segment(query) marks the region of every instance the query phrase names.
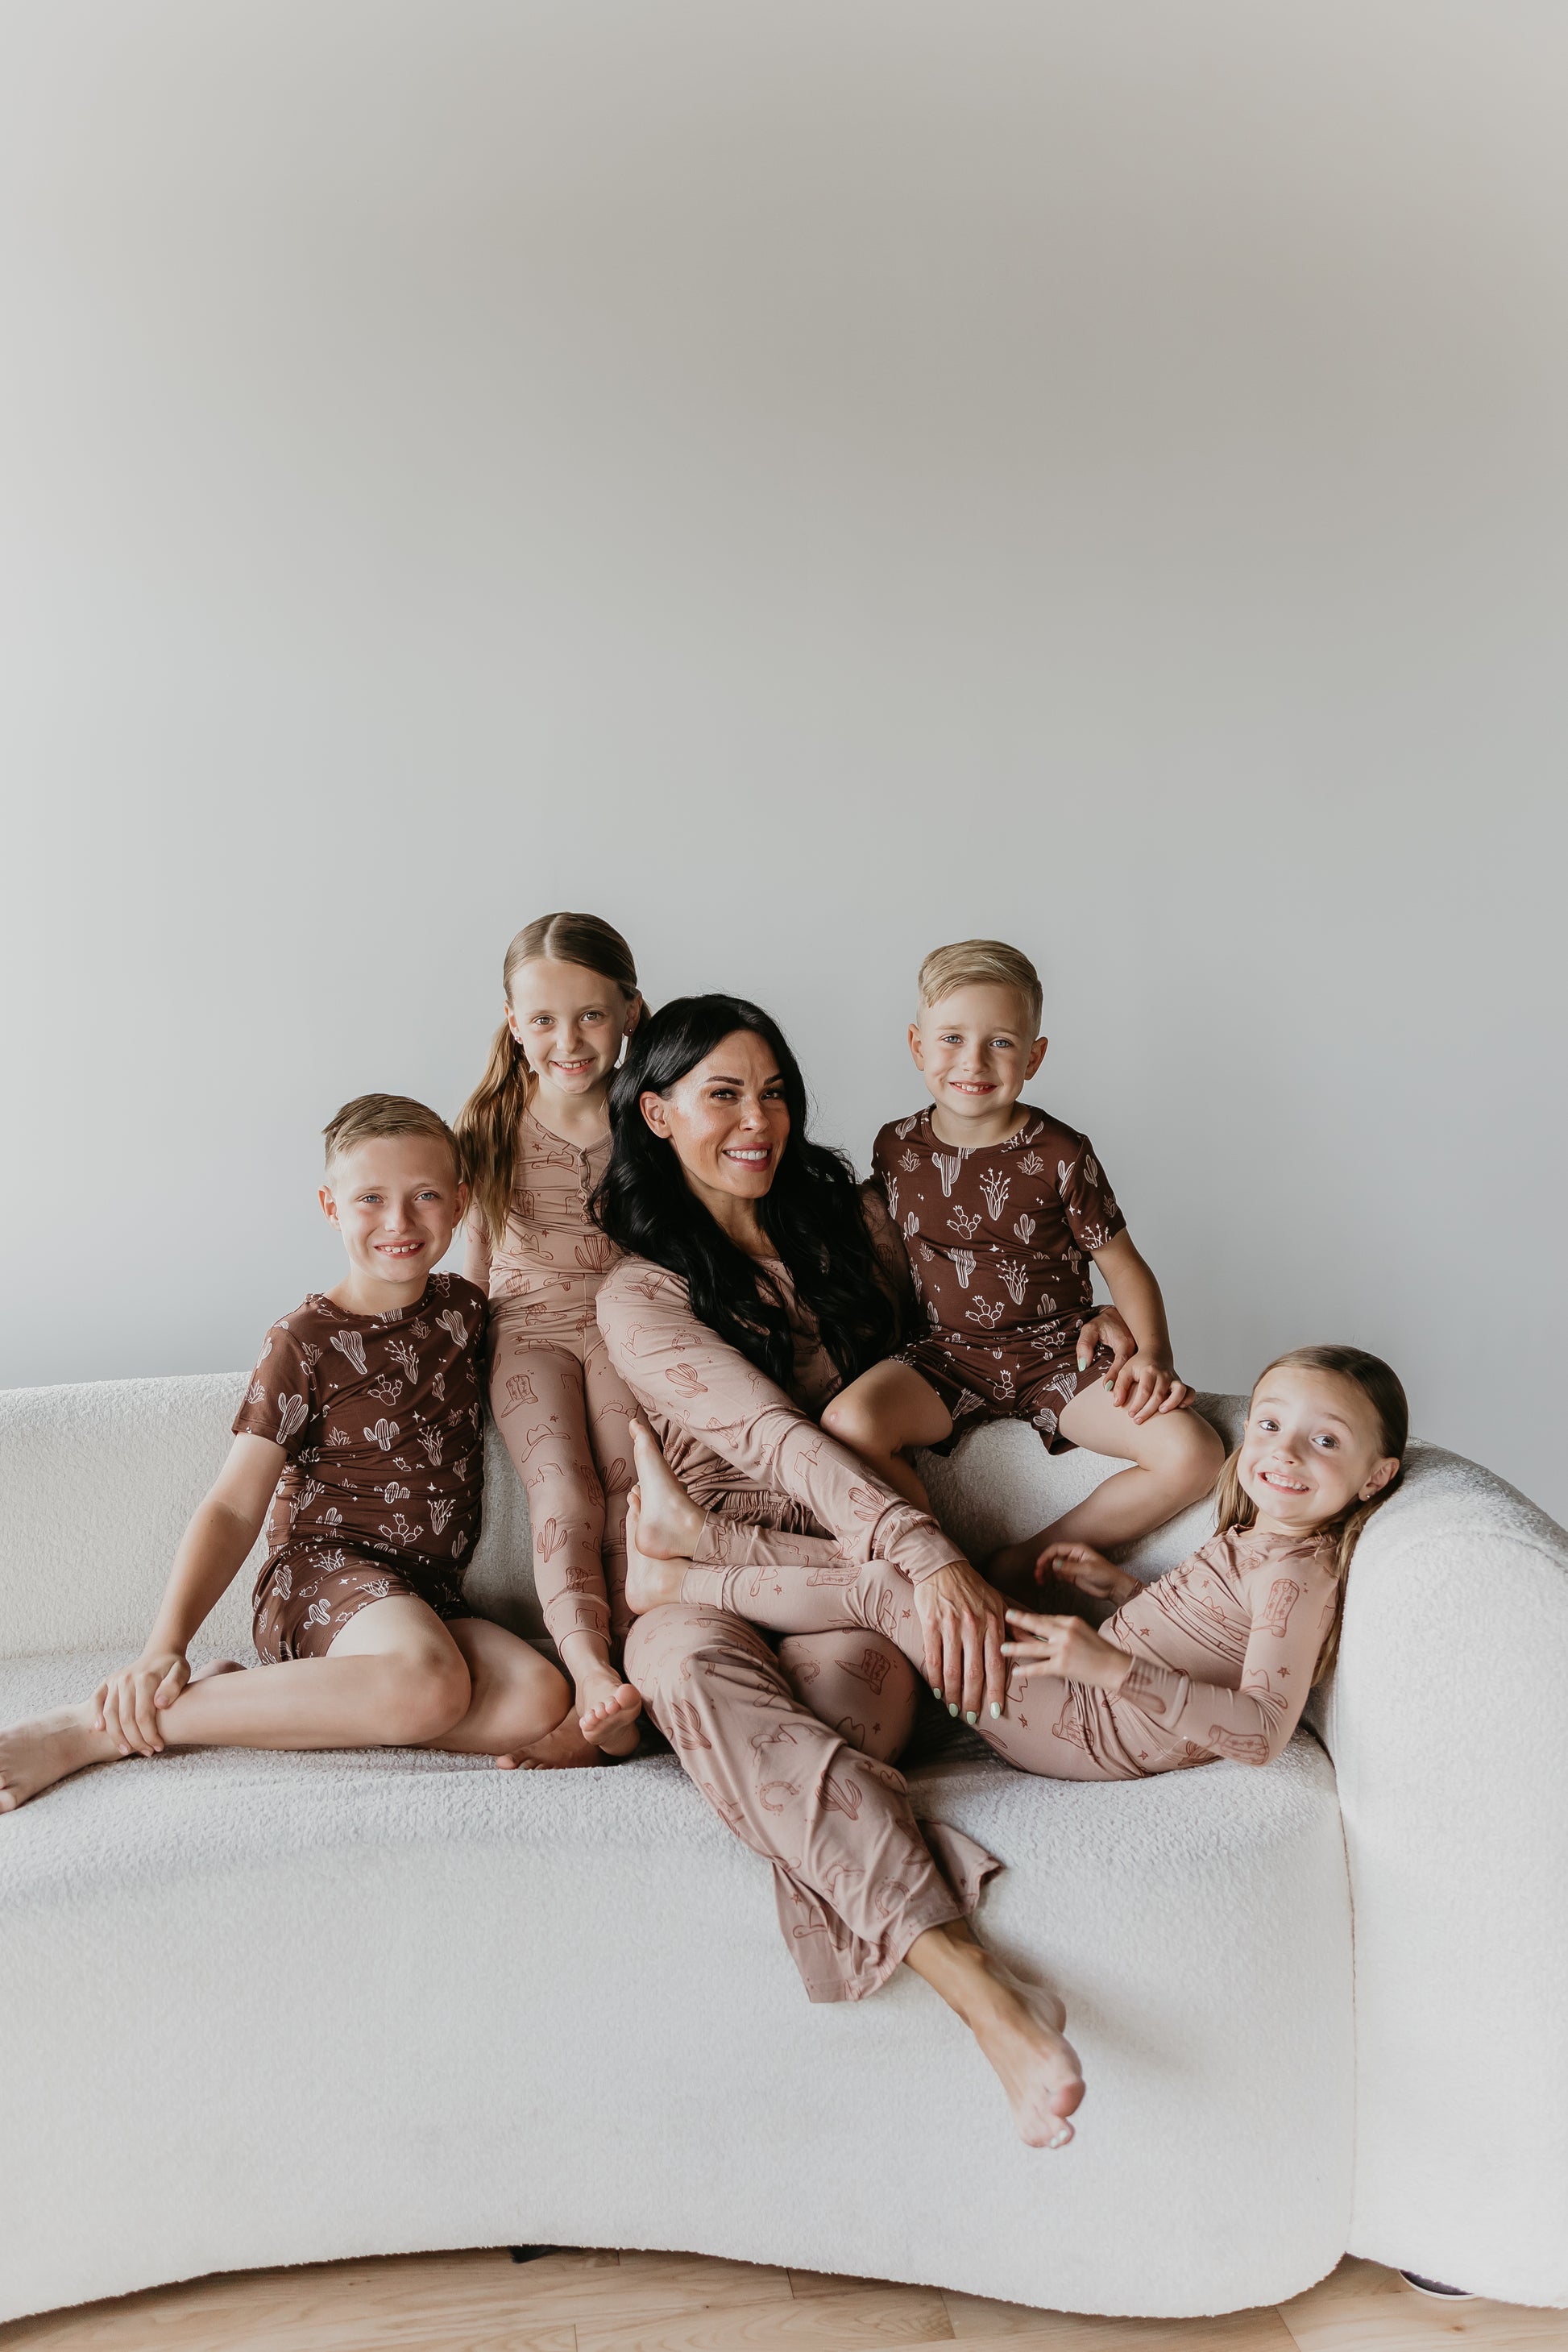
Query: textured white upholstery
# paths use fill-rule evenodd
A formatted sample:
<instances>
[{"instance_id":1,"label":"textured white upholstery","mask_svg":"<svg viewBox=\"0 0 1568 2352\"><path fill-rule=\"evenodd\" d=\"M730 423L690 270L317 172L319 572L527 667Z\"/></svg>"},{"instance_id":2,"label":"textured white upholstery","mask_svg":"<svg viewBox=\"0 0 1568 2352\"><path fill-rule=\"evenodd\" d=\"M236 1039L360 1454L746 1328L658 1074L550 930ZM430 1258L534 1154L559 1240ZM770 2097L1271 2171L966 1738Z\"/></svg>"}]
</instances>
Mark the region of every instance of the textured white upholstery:
<instances>
[{"instance_id":1,"label":"textured white upholstery","mask_svg":"<svg viewBox=\"0 0 1568 2352\"><path fill-rule=\"evenodd\" d=\"M670 2247L945 2284L1059 2308L1182 2315L1279 2300L1325 2272L1348 2244L1521 2299L1568 2300L1563 2245L1563 2087L1527 2056L1548 2050L1566 1874L1540 1840L1563 1796L1557 1754L1568 1589L1562 1535L1471 1465L1424 1454L1362 1549L1327 1731L1340 1760L1358 1916L1358 2014L1353 2003L1345 1843L1331 1767L1309 1733L1264 1772L1227 1764L1125 1787L1031 1782L963 1745L911 1769L917 1804L972 1832L1008 1864L983 1900L982 1931L1063 1990L1091 2082L1078 2142L1060 2157L1023 2150L968 2037L913 1979L858 2007L811 2008L779 1939L767 1874L719 1824L668 1757L595 1774L518 1776L422 1755L168 1757L88 1773L0 1823L0 2317L214 2269L503 2241ZM0 1392L0 1719L79 1694L142 1639L183 1522L222 1457L237 1376ZM1080 1454L1049 1460L1026 1430L984 1430L931 1472L941 1508L976 1548L1039 1524L1115 1465ZM492 1448L473 1591L490 1614L535 1633L523 1505L505 1456ZM1453 2057L1500 1982L1516 2007L1516 2057L1468 2090ZM1520 1710L1516 1663L1484 1634L1488 1592L1542 1629L1537 1695ZM1143 1547L1146 1573L1178 1558L1205 1530L1200 1512ZM211 1650L249 1654L241 1589L215 1621ZM1490 1728L1468 1758L1456 1745L1468 1712Z\"/></svg>"}]
</instances>

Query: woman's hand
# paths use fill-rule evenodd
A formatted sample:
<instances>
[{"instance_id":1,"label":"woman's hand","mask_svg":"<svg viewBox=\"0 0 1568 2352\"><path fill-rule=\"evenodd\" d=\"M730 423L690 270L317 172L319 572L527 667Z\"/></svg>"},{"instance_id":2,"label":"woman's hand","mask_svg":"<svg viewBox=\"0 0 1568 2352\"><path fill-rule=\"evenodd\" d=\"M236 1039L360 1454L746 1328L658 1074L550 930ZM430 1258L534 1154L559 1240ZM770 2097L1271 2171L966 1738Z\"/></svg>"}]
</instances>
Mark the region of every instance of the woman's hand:
<instances>
[{"instance_id":1,"label":"woman's hand","mask_svg":"<svg viewBox=\"0 0 1568 2352\"><path fill-rule=\"evenodd\" d=\"M1036 1580L1043 1583L1049 1573L1103 1606L1108 1616L1143 1590L1139 1580L1089 1546L1069 1542L1058 1542L1047 1546L1038 1556L1035 1570Z\"/></svg>"},{"instance_id":2,"label":"woman's hand","mask_svg":"<svg viewBox=\"0 0 1568 2352\"><path fill-rule=\"evenodd\" d=\"M983 1702L994 1718L1002 1715L1007 1691L1003 1656L1005 1605L1002 1597L967 1563L958 1560L911 1584L924 1638L926 1678L935 1696L945 1701L952 1714L963 1713L968 1723L976 1724Z\"/></svg>"},{"instance_id":3,"label":"woman's hand","mask_svg":"<svg viewBox=\"0 0 1568 2352\"><path fill-rule=\"evenodd\" d=\"M1008 1624L1023 1628L1033 1639L1004 1643L1002 1655L1037 1662L1058 1677L1112 1693L1120 1689L1134 1662L1129 1654L1112 1645L1077 1617L1042 1616L1010 1609L1005 1612Z\"/></svg>"},{"instance_id":4,"label":"woman's hand","mask_svg":"<svg viewBox=\"0 0 1568 2352\"><path fill-rule=\"evenodd\" d=\"M171 1706L191 1679L188 1662L183 1652L168 1649L149 1649L132 1664L110 1676L96 1694L96 1727L107 1730L119 1744L122 1754L153 1755L163 1751L164 1745L157 1720L158 1710Z\"/></svg>"},{"instance_id":5,"label":"woman's hand","mask_svg":"<svg viewBox=\"0 0 1568 2352\"><path fill-rule=\"evenodd\" d=\"M1112 1373L1106 1374L1105 1384L1113 1402L1126 1410L1132 1420L1140 1424L1154 1414L1185 1408L1196 1393L1175 1375L1168 1359L1140 1349L1130 1355Z\"/></svg>"},{"instance_id":6,"label":"woman's hand","mask_svg":"<svg viewBox=\"0 0 1568 2352\"><path fill-rule=\"evenodd\" d=\"M1122 1367L1137 1351L1137 1342L1128 1323L1114 1305L1105 1304L1079 1329L1077 1347L1078 1366L1080 1372L1088 1370L1096 1350L1102 1346L1110 1349L1112 1359L1107 1377L1113 1379Z\"/></svg>"}]
</instances>

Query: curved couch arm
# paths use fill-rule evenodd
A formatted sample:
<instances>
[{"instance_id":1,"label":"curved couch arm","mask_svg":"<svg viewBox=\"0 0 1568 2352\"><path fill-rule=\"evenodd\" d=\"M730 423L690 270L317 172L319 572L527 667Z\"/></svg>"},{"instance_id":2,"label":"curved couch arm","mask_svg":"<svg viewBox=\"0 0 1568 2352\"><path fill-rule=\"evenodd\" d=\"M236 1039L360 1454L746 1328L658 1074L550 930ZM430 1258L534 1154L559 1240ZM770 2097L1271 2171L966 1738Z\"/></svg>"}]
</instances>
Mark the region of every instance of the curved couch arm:
<instances>
[{"instance_id":1,"label":"curved couch arm","mask_svg":"<svg viewBox=\"0 0 1568 2352\"><path fill-rule=\"evenodd\" d=\"M1352 2252L1517 2303L1568 2304L1568 1535L1512 1489L1477 1465L1431 1446L1414 1446L1403 1488L1369 1525L1350 1570L1339 1667L1312 1712L1335 1763L1351 1872L1355 1939L1358 2113Z\"/></svg>"}]
</instances>

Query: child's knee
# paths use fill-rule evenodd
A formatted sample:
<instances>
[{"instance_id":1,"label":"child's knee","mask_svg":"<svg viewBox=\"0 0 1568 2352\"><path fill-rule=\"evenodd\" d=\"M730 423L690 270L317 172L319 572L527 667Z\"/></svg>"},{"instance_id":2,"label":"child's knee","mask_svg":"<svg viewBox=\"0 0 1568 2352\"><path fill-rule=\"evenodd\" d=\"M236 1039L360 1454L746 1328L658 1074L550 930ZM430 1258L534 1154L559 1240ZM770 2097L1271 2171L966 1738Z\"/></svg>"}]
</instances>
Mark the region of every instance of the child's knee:
<instances>
[{"instance_id":1,"label":"child's knee","mask_svg":"<svg viewBox=\"0 0 1568 2352\"><path fill-rule=\"evenodd\" d=\"M1169 1445L1172 1474L1194 1500L1209 1491L1216 1480L1225 1459L1225 1444L1212 1426L1194 1411L1185 1409L1165 1417L1170 1424Z\"/></svg>"},{"instance_id":2,"label":"child's knee","mask_svg":"<svg viewBox=\"0 0 1568 2352\"><path fill-rule=\"evenodd\" d=\"M397 1663L388 1696L386 1737L390 1745L419 1746L438 1738L452 1729L468 1710L472 1698L472 1684L467 1664L455 1649L450 1656Z\"/></svg>"},{"instance_id":3,"label":"child's knee","mask_svg":"<svg viewBox=\"0 0 1568 2352\"><path fill-rule=\"evenodd\" d=\"M880 1448L882 1434L877 1424L876 1416L868 1405L854 1397L842 1393L830 1401L820 1415L820 1427L838 1442L858 1452Z\"/></svg>"}]
</instances>

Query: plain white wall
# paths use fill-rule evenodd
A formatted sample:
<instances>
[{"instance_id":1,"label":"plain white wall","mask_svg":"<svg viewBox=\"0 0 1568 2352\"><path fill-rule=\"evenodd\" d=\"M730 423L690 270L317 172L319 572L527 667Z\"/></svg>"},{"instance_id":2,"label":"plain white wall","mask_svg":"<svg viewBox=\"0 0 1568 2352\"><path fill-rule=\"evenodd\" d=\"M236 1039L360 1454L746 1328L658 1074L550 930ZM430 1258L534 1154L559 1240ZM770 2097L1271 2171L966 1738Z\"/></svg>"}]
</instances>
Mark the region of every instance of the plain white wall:
<instances>
[{"instance_id":1,"label":"plain white wall","mask_svg":"<svg viewBox=\"0 0 1568 2352\"><path fill-rule=\"evenodd\" d=\"M352 1092L405 1088L453 1110L479 1071L512 929L561 904L601 910L631 935L654 999L702 985L752 992L784 1020L816 1087L822 1129L864 1160L876 1125L920 1099L901 1041L920 953L974 931L1019 940L1043 967L1053 1044L1038 1096L1096 1139L1170 1301L1181 1366L1203 1385L1238 1386L1279 1346L1342 1336L1384 1351L1406 1376L1418 1423L1568 1513L1562 1459L1563 775L1568 740L1568 17L1557 7L1415 0L11 0L0 33L3 377L5 1381L241 1366L266 1325L336 1263L313 1202L321 1123Z\"/></svg>"}]
</instances>

